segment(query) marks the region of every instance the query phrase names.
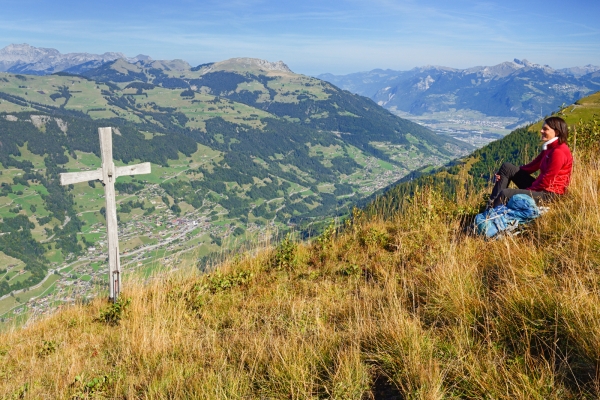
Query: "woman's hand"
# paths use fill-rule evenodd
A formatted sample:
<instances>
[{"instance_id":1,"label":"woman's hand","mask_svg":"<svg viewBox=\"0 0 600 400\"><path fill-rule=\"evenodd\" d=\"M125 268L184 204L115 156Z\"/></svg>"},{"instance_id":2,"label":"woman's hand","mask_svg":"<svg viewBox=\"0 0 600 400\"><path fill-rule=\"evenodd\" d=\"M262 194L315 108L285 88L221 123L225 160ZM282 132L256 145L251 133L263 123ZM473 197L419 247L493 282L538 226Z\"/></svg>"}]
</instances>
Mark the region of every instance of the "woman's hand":
<instances>
[{"instance_id":1,"label":"woman's hand","mask_svg":"<svg viewBox=\"0 0 600 400\"><path fill-rule=\"evenodd\" d=\"M498 182L501 178L502 177L498 174L495 174L494 177L495 178L494 182Z\"/></svg>"}]
</instances>

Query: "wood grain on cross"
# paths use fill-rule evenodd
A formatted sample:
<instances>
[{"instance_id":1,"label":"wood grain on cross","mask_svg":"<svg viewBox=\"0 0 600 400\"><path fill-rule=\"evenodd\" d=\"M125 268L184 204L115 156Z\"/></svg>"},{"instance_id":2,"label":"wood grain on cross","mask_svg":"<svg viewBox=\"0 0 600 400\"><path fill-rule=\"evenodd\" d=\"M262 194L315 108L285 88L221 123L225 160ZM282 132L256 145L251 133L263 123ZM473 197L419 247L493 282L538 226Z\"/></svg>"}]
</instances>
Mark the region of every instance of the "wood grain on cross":
<instances>
[{"instance_id":1,"label":"wood grain on cross","mask_svg":"<svg viewBox=\"0 0 600 400\"><path fill-rule=\"evenodd\" d=\"M149 162L121 167L115 167L112 155L112 130L110 127L98 128L100 142L102 163L101 168L94 171L89 171L65 173L60 174L61 185L66 185L93 180L99 180L103 182L105 191L106 205L107 242L108 248L109 272L109 298L116 302L120 291L120 282L121 268L120 264L118 235L117 216L115 194L115 179L121 176L129 175L146 174L151 172L151 166Z\"/></svg>"}]
</instances>

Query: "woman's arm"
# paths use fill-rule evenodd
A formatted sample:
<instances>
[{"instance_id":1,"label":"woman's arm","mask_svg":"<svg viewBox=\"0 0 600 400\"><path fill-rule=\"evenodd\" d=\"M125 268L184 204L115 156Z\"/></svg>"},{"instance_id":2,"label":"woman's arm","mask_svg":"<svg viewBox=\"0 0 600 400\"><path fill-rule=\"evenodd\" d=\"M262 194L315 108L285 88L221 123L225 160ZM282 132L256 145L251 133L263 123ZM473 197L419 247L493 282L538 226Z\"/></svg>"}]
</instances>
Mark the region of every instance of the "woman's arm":
<instances>
[{"instance_id":1,"label":"woman's arm","mask_svg":"<svg viewBox=\"0 0 600 400\"><path fill-rule=\"evenodd\" d=\"M560 193L564 192L564 187L568 185L569 176L560 173L567 163L569 159L566 154L559 151L554 151L551 155L548 163L545 167L544 170L533 183L529 189L534 190L542 190L552 192Z\"/></svg>"},{"instance_id":2,"label":"woman's arm","mask_svg":"<svg viewBox=\"0 0 600 400\"><path fill-rule=\"evenodd\" d=\"M547 152L546 150L540 153L535 159L528 164L521 166L520 165L520 169L530 174L540 169L541 161L542 163L543 158Z\"/></svg>"}]
</instances>

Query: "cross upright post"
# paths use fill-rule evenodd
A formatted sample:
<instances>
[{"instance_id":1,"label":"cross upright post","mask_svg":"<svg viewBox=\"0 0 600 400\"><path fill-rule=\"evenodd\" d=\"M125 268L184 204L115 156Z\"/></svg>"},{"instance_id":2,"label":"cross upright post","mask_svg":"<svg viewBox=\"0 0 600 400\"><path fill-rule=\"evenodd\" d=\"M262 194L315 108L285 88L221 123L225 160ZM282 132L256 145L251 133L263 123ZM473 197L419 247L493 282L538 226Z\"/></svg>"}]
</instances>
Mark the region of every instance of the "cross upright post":
<instances>
[{"instance_id":1,"label":"cross upright post","mask_svg":"<svg viewBox=\"0 0 600 400\"><path fill-rule=\"evenodd\" d=\"M100 143L102 164L100 168L94 171L63 173L60 174L61 184L65 185L93 180L99 180L103 182L105 191L106 205L107 242L108 250L109 276L109 299L116 303L121 289L121 270L119 254L118 229L115 193L115 181L117 177L127 175L147 174L151 172L151 166L149 162L121 167L115 167L112 155L112 129L109 127L98 128Z\"/></svg>"}]
</instances>

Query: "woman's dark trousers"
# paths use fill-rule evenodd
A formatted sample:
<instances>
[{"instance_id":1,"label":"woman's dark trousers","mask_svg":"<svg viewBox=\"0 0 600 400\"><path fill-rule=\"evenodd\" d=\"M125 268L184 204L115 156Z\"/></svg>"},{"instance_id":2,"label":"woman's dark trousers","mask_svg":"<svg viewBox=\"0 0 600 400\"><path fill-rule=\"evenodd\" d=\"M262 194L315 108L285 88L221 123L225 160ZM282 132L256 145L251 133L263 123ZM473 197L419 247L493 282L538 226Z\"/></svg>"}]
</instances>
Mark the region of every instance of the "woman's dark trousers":
<instances>
[{"instance_id":1,"label":"woman's dark trousers","mask_svg":"<svg viewBox=\"0 0 600 400\"><path fill-rule=\"evenodd\" d=\"M490 197L490 206L495 207L501 204L506 204L511 197L517 194L525 194L531 197L538 203L541 201L551 201L557 194L541 191L533 191L524 189L531 186L535 180L531 175L521 170L519 167L505 161L502 165L497 174L500 175L500 179L496 181ZM509 182L513 182L519 189L508 189Z\"/></svg>"}]
</instances>

